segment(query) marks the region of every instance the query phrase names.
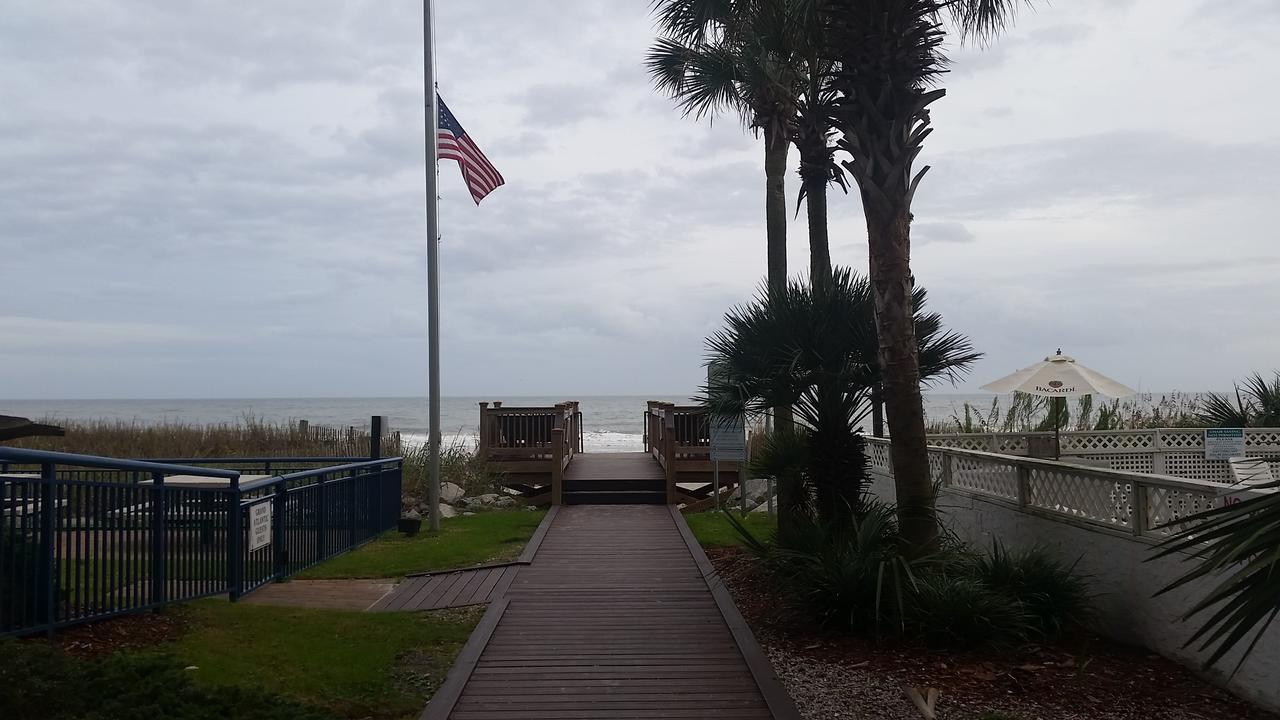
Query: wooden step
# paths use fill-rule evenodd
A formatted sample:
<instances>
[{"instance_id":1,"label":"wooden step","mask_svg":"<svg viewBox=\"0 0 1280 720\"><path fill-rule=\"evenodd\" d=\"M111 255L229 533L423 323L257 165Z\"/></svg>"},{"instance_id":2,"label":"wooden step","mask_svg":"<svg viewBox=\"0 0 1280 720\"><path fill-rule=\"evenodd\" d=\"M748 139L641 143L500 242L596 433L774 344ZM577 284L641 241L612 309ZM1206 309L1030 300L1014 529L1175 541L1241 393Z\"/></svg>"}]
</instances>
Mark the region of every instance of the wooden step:
<instances>
[{"instance_id":1,"label":"wooden step","mask_svg":"<svg viewBox=\"0 0 1280 720\"><path fill-rule=\"evenodd\" d=\"M664 479L639 478L635 479L604 479L584 478L572 479L566 478L563 483L563 491L568 492L595 491L656 491L661 492L665 490L665 483Z\"/></svg>"},{"instance_id":2,"label":"wooden step","mask_svg":"<svg viewBox=\"0 0 1280 720\"><path fill-rule=\"evenodd\" d=\"M629 504L643 504L662 505L666 503L665 491L657 490L594 490L592 491L577 491L573 492L565 491L563 495L563 503L569 505L606 505Z\"/></svg>"}]
</instances>

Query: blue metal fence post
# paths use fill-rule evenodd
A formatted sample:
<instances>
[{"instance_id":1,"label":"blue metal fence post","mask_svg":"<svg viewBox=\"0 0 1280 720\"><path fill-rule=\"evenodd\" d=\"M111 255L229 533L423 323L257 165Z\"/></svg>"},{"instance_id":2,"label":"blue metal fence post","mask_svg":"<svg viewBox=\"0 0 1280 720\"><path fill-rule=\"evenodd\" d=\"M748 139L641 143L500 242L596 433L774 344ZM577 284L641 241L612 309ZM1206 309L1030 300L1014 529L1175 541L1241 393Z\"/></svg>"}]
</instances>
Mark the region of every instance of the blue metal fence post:
<instances>
[{"instance_id":1,"label":"blue metal fence post","mask_svg":"<svg viewBox=\"0 0 1280 720\"><path fill-rule=\"evenodd\" d=\"M273 557L273 575L276 580L281 580L287 576L287 567L288 559L285 545L286 539L285 527L286 523L287 501L287 490L284 481L280 481L275 487L273 499L273 542L274 546Z\"/></svg>"},{"instance_id":2,"label":"blue metal fence post","mask_svg":"<svg viewBox=\"0 0 1280 720\"><path fill-rule=\"evenodd\" d=\"M317 484L317 502L319 507L317 521L316 556L316 562L325 559L326 555L327 518L326 475L320 475Z\"/></svg>"},{"instance_id":3,"label":"blue metal fence post","mask_svg":"<svg viewBox=\"0 0 1280 720\"><path fill-rule=\"evenodd\" d=\"M155 605L166 602L166 565L167 561L166 528L166 495L164 482L165 476L160 472L153 472L152 477L152 514L151 519L152 535L151 600Z\"/></svg>"},{"instance_id":4,"label":"blue metal fence post","mask_svg":"<svg viewBox=\"0 0 1280 720\"><path fill-rule=\"evenodd\" d=\"M357 516L356 507L357 487L358 479L361 474L360 470L353 470L348 479L348 490L347 494L348 512L348 522L349 538L348 547L354 547L356 543L356 526Z\"/></svg>"},{"instance_id":5,"label":"blue metal fence post","mask_svg":"<svg viewBox=\"0 0 1280 720\"><path fill-rule=\"evenodd\" d=\"M241 502L241 493L239 487L239 475L231 479L230 487L228 491L228 565L229 597L231 601L236 602L243 592L241 542L244 530L243 526Z\"/></svg>"},{"instance_id":6,"label":"blue metal fence post","mask_svg":"<svg viewBox=\"0 0 1280 720\"><path fill-rule=\"evenodd\" d=\"M40 502L42 553L42 582L45 594L43 609L47 635L52 636L56 621L55 608L57 588L56 577L56 540L55 536L56 522L56 466L51 463L42 463L41 468L41 498Z\"/></svg>"}]
</instances>

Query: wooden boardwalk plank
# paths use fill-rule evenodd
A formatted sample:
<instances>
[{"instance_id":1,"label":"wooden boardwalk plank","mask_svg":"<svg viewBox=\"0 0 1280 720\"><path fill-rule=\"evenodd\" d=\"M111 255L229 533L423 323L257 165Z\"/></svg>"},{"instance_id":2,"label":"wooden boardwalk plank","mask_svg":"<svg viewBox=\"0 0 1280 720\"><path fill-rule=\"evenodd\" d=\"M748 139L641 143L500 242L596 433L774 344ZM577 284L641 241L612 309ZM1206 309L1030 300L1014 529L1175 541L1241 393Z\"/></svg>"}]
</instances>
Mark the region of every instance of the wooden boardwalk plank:
<instances>
[{"instance_id":1,"label":"wooden boardwalk plank","mask_svg":"<svg viewBox=\"0 0 1280 720\"><path fill-rule=\"evenodd\" d=\"M683 520L666 506L638 505L561 506L541 541L535 560L510 579L499 617L483 627L483 647L477 650L475 635L446 682L448 692L438 693L424 712L423 720L502 720L556 718L799 718L789 701L770 696L776 688L762 682L708 582L708 573L685 542ZM617 465L618 477L630 472Z\"/></svg>"}]
</instances>

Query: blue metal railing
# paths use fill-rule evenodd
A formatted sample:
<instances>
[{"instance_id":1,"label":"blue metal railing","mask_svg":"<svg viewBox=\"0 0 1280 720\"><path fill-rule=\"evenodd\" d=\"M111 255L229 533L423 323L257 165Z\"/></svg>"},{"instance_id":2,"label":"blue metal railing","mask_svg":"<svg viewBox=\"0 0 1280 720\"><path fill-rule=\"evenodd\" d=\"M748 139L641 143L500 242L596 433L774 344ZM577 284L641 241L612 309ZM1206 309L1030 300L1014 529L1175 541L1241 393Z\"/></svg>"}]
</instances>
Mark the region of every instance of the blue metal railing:
<instances>
[{"instance_id":1,"label":"blue metal railing","mask_svg":"<svg viewBox=\"0 0 1280 720\"><path fill-rule=\"evenodd\" d=\"M228 594L232 599L364 543L395 525L400 506L401 459L311 458L208 458L179 461L141 461L0 447L0 636L38 632L212 595ZM244 482L242 475L269 475ZM210 464L240 467L233 469L200 466Z\"/></svg>"}]
</instances>

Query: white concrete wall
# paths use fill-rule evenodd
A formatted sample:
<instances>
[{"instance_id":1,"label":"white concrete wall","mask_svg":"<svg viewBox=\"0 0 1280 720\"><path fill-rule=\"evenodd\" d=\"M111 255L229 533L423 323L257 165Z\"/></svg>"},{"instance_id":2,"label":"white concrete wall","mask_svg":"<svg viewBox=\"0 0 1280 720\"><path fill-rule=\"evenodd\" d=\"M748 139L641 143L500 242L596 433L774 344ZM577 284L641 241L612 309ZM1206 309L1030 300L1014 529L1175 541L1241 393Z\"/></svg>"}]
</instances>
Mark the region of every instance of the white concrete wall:
<instances>
[{"instance_id":1,"label":"white concrete wall","mask_svg":"<svg viewBox=\"0 0 1280 720\"><path fill-rule=\"evenodd\" d=\"M1201 615L1188 622L1179 622L1180 616L1209 590L1214 583L1201 581L1154 599L1154 594L1192 566L1176 556L1146 563L1154 554L1152 542L1102 529L1025 512L1007 504L948 488L937 499L943 523L963 540L979 548L989 548L994 537L1010 548L1023 548L1039 543L1055 551L1066 562L1079 560L1078 571L1091 577L1100 631L1116 640L1138 644L1199 672L1200 664L1207 654L1181 648L1203 619ZM1240 650L1227 656L1205 675L1208 680L1270 710L1280 711L1280 618L1265 633L1235 677L1227 678L1240 656ZM887 503L895 500L892 478L877 472L873 476L871 491Z\"/></svg>"}]
</instances>

